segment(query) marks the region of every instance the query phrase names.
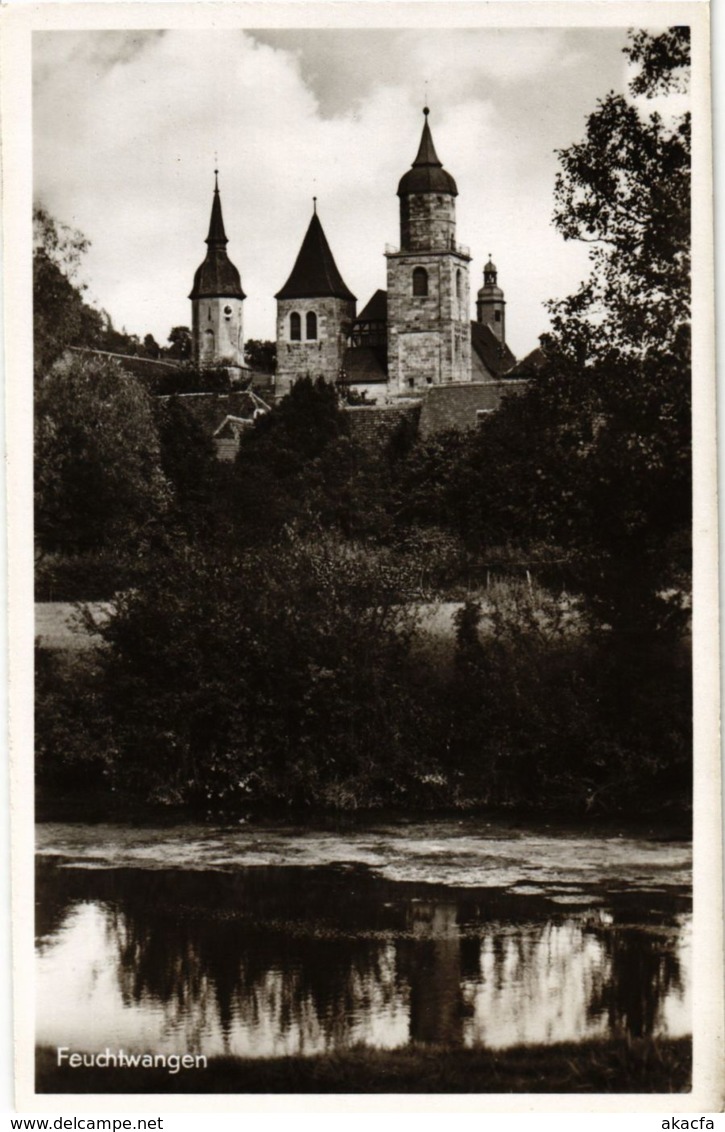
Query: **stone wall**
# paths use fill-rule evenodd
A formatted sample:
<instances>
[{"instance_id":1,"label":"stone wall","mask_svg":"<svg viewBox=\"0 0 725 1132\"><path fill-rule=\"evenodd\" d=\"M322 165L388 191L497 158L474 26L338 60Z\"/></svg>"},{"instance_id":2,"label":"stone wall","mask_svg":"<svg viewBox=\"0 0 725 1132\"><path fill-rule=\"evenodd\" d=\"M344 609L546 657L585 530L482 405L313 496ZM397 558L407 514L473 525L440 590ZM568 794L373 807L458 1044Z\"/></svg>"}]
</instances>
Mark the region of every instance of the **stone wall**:
<instances>
[{"instance_id":1,"label":"stone wall","mask_svg":"<svg viewBox=\"0 0 725 1132\"><path fill-rule=\"evenodd\" d=\"M528 382L500 379L493 381L457 384L430 388L423 398L419 424L419 435L424 438L449 429L468 430L476 428L487 412L493 412L499 408L505 396L516 395L526 388Z\"/></svg>"},{"instance_id":2,"label":"stone wall","mask_svg":"<svg viewBox=\"0 0 725 1132\"><path fill-rule=\"evenodd\" d=\"M362 406L349 406L345 409L353 441L369 446L382 447L392 439L398 429L405 426L406 422L413 428L417 428L421 410L421 401L403 401L390 405Z\"/></svg>"},{"instance_id":3,"label":"stone wall","mask_svg":"<svg viewBox=\"0 0 725 1132\"><path fill-rule=\"evenodd\" d=\"M329 297L324 298L278 299L277 324L277 356L276 389L278 397L284 396L297 379L307 376L315 379L321 376L327 381L336 382L341 369L349 332L355 317L356 303L352 301ZM301 316L301 341L292 341L290 335L290 315L295 311ZM317 317L317 338L306 339L306 315L312 311Z\"/></svg>"},{"instance_id":4,"label":"stone wall","mask_svg":"<svg viewBox=\"0 0 725 1132\"><path fill-rule=\"evenodd\" d=\"M422 251L433 249L450 250L455 244L455 198L448 194L425 193L405 194L400 197L400 224L401 250Z\"/></svg>"},{"instance_id":5,"label":"stone wall","mask_svg":"<svg viewBox=\"0 0 725 1132\"><path fill-rule=\"evenodd\" d=\"M469 308L469 284L468 257L458 253L429 251L416 253L387 253L388 369L391 385L403 394L414 389L416 394L428 385L470 380L471 354ZM413 295L413 272L416 267L423 267L428 273L428 295L420 296Z\"/></svg>"}]
</instances>

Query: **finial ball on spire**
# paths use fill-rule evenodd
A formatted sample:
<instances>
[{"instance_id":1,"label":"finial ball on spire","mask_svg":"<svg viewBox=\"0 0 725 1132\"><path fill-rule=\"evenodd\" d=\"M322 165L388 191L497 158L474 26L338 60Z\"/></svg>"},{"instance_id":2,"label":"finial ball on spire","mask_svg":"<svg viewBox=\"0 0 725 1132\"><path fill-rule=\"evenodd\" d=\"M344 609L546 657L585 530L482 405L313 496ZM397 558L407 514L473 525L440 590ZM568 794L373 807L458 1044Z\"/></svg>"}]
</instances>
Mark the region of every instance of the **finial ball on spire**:
<instances>
[{"instance_id":1,"label":"finial ball on spire","mask_svg":"<svg viewBox=\"0 0 725 1132\"><path fill-rule=\"evenodd\" d=\"M429 106L424 106L423 111L423 112L426 117L429 115L430 111L428 107Z\"/></svg>"}]
</instances>

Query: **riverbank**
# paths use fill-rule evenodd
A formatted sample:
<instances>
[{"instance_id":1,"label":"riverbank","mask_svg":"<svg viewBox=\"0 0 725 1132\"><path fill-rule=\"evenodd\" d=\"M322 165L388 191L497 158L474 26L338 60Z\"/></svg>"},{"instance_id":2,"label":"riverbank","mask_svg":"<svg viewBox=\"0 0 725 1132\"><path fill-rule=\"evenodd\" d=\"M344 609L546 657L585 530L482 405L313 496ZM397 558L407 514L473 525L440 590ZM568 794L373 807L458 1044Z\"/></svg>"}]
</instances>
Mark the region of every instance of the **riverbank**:
<instances>
[{"instance_id":1,"label":"riverbank","mask_svg":"<svg viewBox=\"0 0 725 1132\"><path fill-rule=\"evenodd\" d=\"M501 1050L411 1046L393 1050L353 1049L345 1052L309 1057L244 1059L224 1057L210 1058L205 1069L183 1070L171 1075L166 1068L59 1068L55 1048L39 1047L36 1063L36 1092L41 1093L253 1093L581 1093L680 1093L690 1091L692 1046L690 1038L672 1039L621 1039L540 1046L522 1046Z\"/></svg>"}]
</instances>

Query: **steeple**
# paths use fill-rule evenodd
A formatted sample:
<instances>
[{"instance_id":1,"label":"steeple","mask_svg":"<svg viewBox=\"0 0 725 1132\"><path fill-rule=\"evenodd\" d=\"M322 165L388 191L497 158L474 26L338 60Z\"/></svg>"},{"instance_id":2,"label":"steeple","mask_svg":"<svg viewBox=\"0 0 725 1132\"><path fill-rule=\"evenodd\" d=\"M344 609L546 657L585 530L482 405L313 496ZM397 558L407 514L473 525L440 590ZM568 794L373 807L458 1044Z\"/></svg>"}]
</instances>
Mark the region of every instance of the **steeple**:
<instances>
[{"instance_id":1,"label":"steeple","mask_svg":"<svg viewBox=\"0 0 725 1132\"><path fill-rule=\"evenodd\" d=\"M496 286L497 282L497 269L491 258L491 253L489 253L489 260L484 266L484 284L487 286Z\"/></svg>"},{"instance_id":2,"label":"steeple","mask_svg":"<svg viewBox=\"0 0 725 1132\"><path fill-rule=\"evenodd\" d=\"M437 155L428 121L429 109L426 105L423 110L424 116L424 124L418 152L410 170L402 177L398 189L398 196L414 193L441 193L457 196L457 187L455 181L451 175L443 169L442 163Z\"/></svg>"},{"instance_id":3,"label":"steeple","mask_svg":"<svg viewBox=\"0 0 725 1132\"><path fill-rule=\"evenodd\" d=\"M204 298L245 298L238 270L229 259L226 251L227 239L224 227L221 202L218 184L218 170L215 170L215 183L208 235L205 240L208 249L205 259L195 273L192 291L188 297L193 300Z\"/></svg>"},{"instance_id":4,"label":"steeple","mask_svg":"<svg viewBox=\"0 0 725 1132\"><path fill-rule=\"evenodd\" d=\"M221 203L218 184L218 170L214 169L215 183L210 221L209 232L205 242L209 245L221 245L225 247L228 242L225 233L223 221Z\"/></svg>"},{"instance_id":5,"label":"steeple","mask_svg":"<svg viewBox=\"0 0 725 1132\"><path fill-rule=\"evenodd\" d=\"M488 326L501 344L505 346L505 300L503 291L497 282L497 270L489 252L489 258L483 269L483 286L478 290L476 305L478 323Z\"/></svg>"},{"instance_id":6,"label":"steeple","mask_svg":"<svg viewBox=\"0 0 725 1132\"><path fill-rule=\"evenodd\" d=\"M344 282L337 267L316 210L316 198L314 198L314 211L291 274L281 290L276 295L276 299L290 299L332 297L355 302L355 297Z\"/></svg>"}]
</instances>

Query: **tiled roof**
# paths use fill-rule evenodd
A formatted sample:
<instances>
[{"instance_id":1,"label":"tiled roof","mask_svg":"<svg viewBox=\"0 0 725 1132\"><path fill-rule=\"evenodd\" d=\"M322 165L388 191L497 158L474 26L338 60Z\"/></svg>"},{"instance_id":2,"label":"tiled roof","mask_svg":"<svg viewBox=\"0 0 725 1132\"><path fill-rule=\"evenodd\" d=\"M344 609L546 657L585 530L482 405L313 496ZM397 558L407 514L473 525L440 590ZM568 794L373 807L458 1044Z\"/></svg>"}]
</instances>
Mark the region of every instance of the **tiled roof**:
<instances>
[{"instance_id":1,"label":"tiled roof","mask_svg":"<svg viewBox=\"0 0 725 1132\"><path fill-rule=\"evenodd\" d=\"M537 347L519 361L507 375L510 377L526 377L534 374L546 364L546 356L540 347Z\"/></svg>"},{"instance_id":2,"label":"tiled roof","mask_svg":"<svg viewBox=\"0 0 725 1132\"><path fill-rule=\"evenodd\" d=\"M317 213L314 212L294 266L287 281L275 297L279 299L289 299L323 297L333 297L355 301L355 297L346 286L336 265Z\"/></svg>"},{"instance_id":3,"label":"tiled roof","mask_svg":"<svg viewBox=\"0 0 725 1132\"><path fill-rule=\"evenodd\" d=\"M424 108L425 120L418 153L410 170L404 174L399 184L398 196L416 193L442 193L457 196L457 188L454 178L443 167L436 153L428 123L428 109Z\"/></svg>"},{"instance_id":4,"label":"tiled roof","mask_svg":"<svg viewBox=\"0 0 725 1132\"><path fill-rule=\"evenodd\" d=\"M363 309L357 316L356 322L375 321L387 321L387 291L378 288Z\"/></svg>"},{"instance_id":5,"label":"tiled roof","mask_svg":"<svg viewBox=\"0 0 725 1132\"><path fill-rule=\"evenodd\" d=\"M343 358L344 384L354 386L359 384L384 383L388 381L387 368L387 352L385 347L367 346L347 348Z\"/></svg>"},{"instance_id":6,"label":"tiled roof","mask_svg":"<svg viewBox=\"0 0 725 1132\"><path fill-rule=\"evenodd\" d=\"M225 234L219 191L215 185L208 237L206 239L208 250L204 261L196 271L190 299L218 297L243 299L246 297L242 289L239 272L227 256L226 247L228 241Z\"/></svg>"},{"instance_id":7,"label":"tiled roof","mask_svg":"<svg viewBox=\"0 0 725 1132\"><path fill-rule=\"evenodd\" d=\"M471 342L472 348L481 360L488 371L495 377L501 376L511 369L516 363L516 358L507 345L501 344L492 330L487 325L471 321Z\"/></svg>"}]
</instances>

